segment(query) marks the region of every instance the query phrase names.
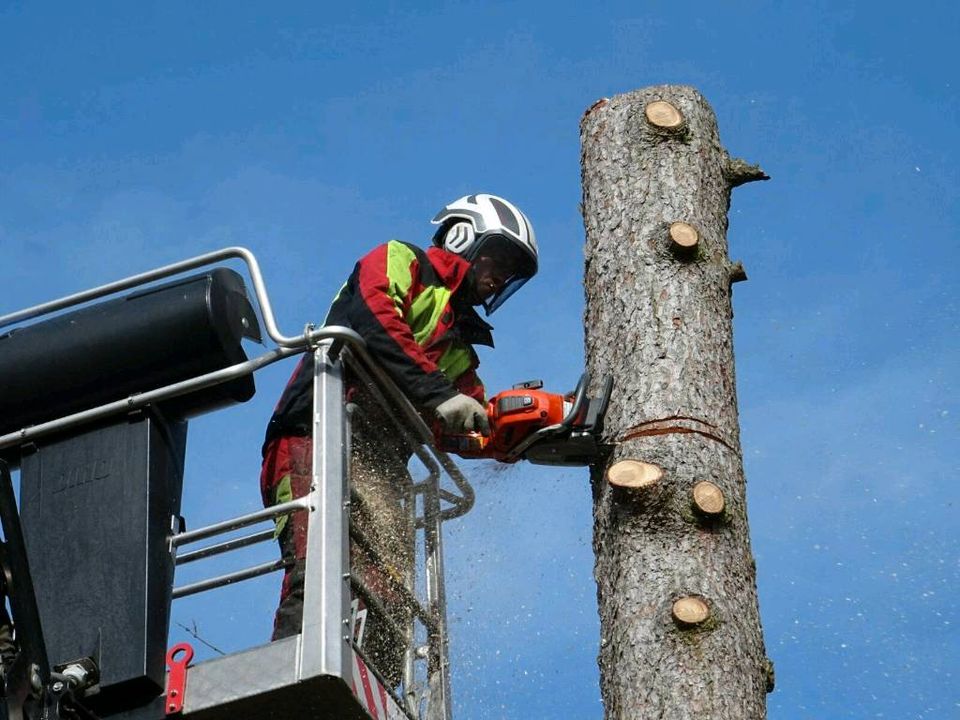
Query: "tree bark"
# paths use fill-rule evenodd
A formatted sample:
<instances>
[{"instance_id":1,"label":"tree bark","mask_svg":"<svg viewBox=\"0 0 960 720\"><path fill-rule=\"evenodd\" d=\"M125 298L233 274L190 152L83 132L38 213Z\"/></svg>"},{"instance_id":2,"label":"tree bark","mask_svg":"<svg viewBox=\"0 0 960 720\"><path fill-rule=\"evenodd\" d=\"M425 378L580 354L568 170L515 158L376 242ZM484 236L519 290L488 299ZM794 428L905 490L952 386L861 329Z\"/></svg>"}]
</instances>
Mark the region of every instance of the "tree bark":
<instances>
[{"instance_id":1,"label":"tree bark","mask_svg":"<svg viewBox=\"0 0 960 720\"><path fill-rule=\"evenodd\" d=\"M746 277L741 265L728 259L726 233L731 188L766 177L758 167L730 157L720 144L714 111L693 87L660 85L600 101L581 120L583 213L586 230L585 334L588 369L595 381L612 374L615 383L603 438L611 448L610 456L593 468L595 573L602 633L599 656L602 694L608 719L755 720L766 717L765 698L773 674L763 646L747 520L732 349L731 284ZM657 482L630 489L609 482L608 469L629 460L661 468ZM714 485L722 502L718 512L697 512L693 489L704 480ZM677 227L681 238L696 237L691 254L677 252Z\"/></svg>"}]
</instances>

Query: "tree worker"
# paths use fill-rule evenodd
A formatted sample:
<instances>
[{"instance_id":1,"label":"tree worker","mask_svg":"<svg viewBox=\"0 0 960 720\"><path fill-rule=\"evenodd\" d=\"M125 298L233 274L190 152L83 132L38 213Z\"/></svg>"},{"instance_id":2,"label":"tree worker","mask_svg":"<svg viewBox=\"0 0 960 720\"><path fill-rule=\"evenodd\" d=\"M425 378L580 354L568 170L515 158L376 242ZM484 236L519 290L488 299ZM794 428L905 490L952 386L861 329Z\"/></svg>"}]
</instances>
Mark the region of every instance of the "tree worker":
<instances>
[{"instance_id":1,"label":"tree worker","mask_svg":"<svg viewBox=\"0 0 960 720\"><path fill-rule=\"evenodd\" d=\"M534 231L527 217L514 204L494 195L475 193L448 204L431 221L438 227L427 251L393 239L362 257L334 300L324 324L350 327L364 337L369 351L409 399L428 418L438 418L447 432L490 431L484 406L485 390L476 372L479 361L473 345L493 346L491 329L474 308L482 305L488 317L537 272L538 254ZM355 541L350 549L353 569L387 606L396 607L400 604L389 580L399 583L412 568L414 530L400 509L410 501L410 480L406 467L411 452L362 388L348 383L351 406L351 481L357 502L351 504L351 526L360 528L381 563L376 563ZM306 352L284 391L267 426L260 487L265 507L308 494L311 481L312 354ZM274 622L273 640L299 633L302 621L307 512L299 511L277 522L277 534L283 558L289 561ZM397 656L381 648L382 673L397 679ZM403 640L395 637L387 643L399 646L401 659Z\"/></svg>"}]
</instances>

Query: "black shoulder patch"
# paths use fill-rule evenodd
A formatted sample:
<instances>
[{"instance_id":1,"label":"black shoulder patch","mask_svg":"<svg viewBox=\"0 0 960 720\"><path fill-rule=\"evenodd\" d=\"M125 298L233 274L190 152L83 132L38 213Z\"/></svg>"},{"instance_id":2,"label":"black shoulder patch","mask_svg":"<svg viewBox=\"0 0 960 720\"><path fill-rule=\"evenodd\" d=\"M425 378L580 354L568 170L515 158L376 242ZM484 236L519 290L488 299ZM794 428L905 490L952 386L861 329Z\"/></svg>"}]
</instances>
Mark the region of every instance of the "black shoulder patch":
<instances>
[{"instance_id":1,"label":"black shoulder patch","mask_svg":"<svg viewBox=\"0 0 960 720\"><path fill-rule=\"evenodd\" d=\"M443 284L439 275L434 268L426 252L418 246L401 241L397 241L409 249L416 257L419 268L419 276L421 284L428 286L438 286Z\"/></svg>"}]
</instances>

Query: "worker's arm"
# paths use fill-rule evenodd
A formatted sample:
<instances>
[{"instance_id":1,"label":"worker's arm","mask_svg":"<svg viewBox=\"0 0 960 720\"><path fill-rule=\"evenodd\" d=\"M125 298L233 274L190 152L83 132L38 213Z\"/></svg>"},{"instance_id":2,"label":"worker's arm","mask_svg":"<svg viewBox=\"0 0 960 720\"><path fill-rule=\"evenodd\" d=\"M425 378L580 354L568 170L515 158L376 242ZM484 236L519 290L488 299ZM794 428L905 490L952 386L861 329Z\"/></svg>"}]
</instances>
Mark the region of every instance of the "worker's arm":
<instances>
[{"instance_id":1,"label":"worker's arm","mask_svg":"<svg viewBox=\"0 0 960 720\"><path fill-rule=\"evenodd\" d=\"M458 391L471 397L482 404L486 404L486 395L485 388L475 369L471 368L458 376L455 386Z\"/></svg>"},{"instance_id":2,"label":"worker's arm","mask_svg":"<svg viewBox=\"0 0 960 720\"><path fill-rule=\"evenodd\" d=\"M425 255L400 242L392 241L375 249L358 262L353 274L332 308L326 324L347 324L363 336L371 353L411 400L419 406L432 410L459 392L434 362L429 359L415 337L405 317L409 302L421 289L421 262L428 262ZM440 286L430 291L449 294L449 290Z\"/></svg>"}]
</instances>

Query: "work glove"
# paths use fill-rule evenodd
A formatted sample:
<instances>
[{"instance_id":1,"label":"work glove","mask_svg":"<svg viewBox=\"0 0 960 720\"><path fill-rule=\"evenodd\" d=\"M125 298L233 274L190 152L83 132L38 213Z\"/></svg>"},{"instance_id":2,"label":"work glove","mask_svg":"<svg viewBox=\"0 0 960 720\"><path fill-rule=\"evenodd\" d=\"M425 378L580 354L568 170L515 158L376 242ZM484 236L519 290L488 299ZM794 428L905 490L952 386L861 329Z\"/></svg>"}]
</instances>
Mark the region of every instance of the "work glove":
<instances>
[{"instance_id":1,"label":"work glove","mask_svg":"<svg viewBox=\"0 0 960 720\"><path fill-rule=\"evenodd\" d=\"M486 436L490 435L490 429L486 409L476 400L466 395L461 393L441 403L436 409L436 414L448 432L457 433L477 431Z\"/></svg>"}]
</instances>

